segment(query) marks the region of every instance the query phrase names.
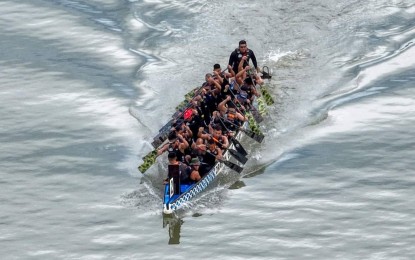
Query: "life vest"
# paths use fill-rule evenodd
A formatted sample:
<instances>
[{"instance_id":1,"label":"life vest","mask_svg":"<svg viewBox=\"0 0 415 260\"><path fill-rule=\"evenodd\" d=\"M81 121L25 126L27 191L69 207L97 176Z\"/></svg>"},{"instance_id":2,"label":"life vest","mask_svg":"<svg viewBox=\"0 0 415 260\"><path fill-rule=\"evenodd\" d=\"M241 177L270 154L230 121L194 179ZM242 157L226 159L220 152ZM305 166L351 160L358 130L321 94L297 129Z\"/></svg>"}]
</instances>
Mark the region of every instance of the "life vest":
<instances>
[{"instance_id":1,"label":"life vest","mask_svg":"<svg viewBox=\"0 0 415 260\"><path fill-rule=\"evenodd\" d=\"M245 55L240 52L239 48L236 48L235 50L237 54L238 60L238 65L241 60L243 56L247 56L248 59L247 60L248 63L250 58L249 54L249 50L250 51L248 48Z\"/></svg>"},{"instance_id":2,"label":"life vest","mask_svg":"<svg viewBox=\"0 0 415 260\"><path fill-rule=\"evenodd\" d=\"M235 108L228 108L227 113L226 111L225 117L226 119L233 122L237 120L236 112Z\"/></svg>"}]
</instances>

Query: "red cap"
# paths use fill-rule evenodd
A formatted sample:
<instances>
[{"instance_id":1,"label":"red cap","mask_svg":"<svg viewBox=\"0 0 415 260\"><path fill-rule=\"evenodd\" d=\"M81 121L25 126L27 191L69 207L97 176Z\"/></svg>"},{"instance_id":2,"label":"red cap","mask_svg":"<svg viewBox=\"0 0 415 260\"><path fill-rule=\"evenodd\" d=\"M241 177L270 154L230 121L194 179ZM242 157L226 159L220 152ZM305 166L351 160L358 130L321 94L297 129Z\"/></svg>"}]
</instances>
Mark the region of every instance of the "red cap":
<instances>
[{"instance_id":1,"label":"red cap","mask_svg":"<svg viewBox=\"0 0 415 260\"><path fill-rule=\"evenodd\" d=\"M185 121L186 120L190 118L191 118L191 117L193 113L192 109L187 109L186 111L185 109L184 116Z\"/></svg>"}]
</instances>

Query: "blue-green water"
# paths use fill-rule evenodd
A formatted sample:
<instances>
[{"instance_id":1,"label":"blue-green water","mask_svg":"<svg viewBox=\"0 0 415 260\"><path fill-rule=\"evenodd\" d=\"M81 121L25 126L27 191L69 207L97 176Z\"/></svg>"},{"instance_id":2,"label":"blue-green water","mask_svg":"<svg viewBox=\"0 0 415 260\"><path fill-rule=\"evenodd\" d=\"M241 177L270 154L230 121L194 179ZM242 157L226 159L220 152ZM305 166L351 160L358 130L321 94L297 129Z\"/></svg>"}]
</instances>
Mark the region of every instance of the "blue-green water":
<instances>
[{"instance_id":1,"label":"blue-green water","mask_svg":"<svg viewBox=\"0 0 415 260\"><path fill-rule=\"evenodd\" d=\"M415 135L415 47L415 5L410 1L154 1L127 1L105 0L78 1L4 0L0 2L0 196L2 208L0 212L0 255L2 259L376 259L413 259L415 250L415 165L414 161ZM270 84L276 103L270 110L263 129L266 136L264 144L252 144L245 138L244 145L251 148L251 158L241 176L225 171L213 186L172 219L163 218L161 212L162 164L155 166L144 176L136 170L141 157L151 150L150 142L162 125L166 122L185 93L200 84L215 63L225 64L240 39L246 39L261 64L269 66L274 76Z\"/></svg>"}]
</instances>

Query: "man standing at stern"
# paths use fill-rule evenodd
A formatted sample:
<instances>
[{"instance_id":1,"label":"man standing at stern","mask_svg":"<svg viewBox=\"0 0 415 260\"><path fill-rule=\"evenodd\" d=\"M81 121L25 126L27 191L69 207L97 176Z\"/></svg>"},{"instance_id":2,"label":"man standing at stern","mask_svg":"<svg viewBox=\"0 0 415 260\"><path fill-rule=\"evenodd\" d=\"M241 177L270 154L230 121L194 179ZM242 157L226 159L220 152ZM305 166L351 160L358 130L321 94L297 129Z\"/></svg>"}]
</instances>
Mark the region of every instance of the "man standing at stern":
<instances>
[{"instance_id":1,"label":"man standing at stern","mask_svg":"<svg viewBox=\"0 0 415 260\"><path fill-rule=\"evenodd\" d=\"M259 70L254 52L250 49L248 49L247 44L245 40L241 40L240 42L239 40L239 48L237 48L231 53L228 64L232 67L235 74L238 73L238 66L242 58L242 57L246 56L247 58L245 62L244 63L243 68L244 68L249 65L249 60L251 59L254 66L258 73L260 71Z\"/></svg>"}]
</instances>

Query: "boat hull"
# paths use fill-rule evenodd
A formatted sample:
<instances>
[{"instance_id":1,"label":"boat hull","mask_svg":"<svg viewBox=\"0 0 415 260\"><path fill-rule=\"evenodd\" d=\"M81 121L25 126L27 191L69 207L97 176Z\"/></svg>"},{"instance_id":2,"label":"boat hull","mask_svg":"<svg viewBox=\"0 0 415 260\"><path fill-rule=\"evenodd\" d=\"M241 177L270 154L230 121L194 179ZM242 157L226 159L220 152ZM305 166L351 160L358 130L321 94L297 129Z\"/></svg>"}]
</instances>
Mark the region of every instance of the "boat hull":
<instances>
[{"instance_id":1,"label":"boat hull","mask_svg":"<svg viewBox=\"0 0 415 260\"><path fill-rule=\"evenodd\" d=\"M207 188L216 178L223 170L226 167L224 163L218 161L211 170L200 180L196 183L191 185L185 184L180 184L180 193L178 196L177 194L171 195L170 187L172 183L168 183L165 185L163 201L163 214L171 214L184 206L188 202L200 193L207 189ZM223 155L223 159L229 160L230 156L227 150ZM240 131L235 135L236 140L240 140L242 134ZM230 144L229 148L234 148L234 144Z\"/></svg>"}]
</instances>

